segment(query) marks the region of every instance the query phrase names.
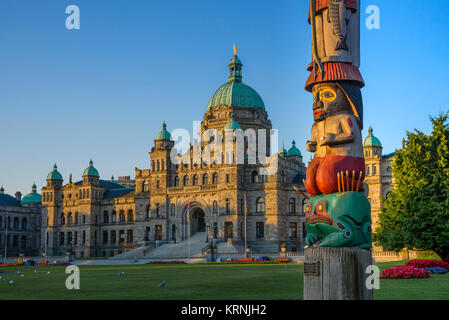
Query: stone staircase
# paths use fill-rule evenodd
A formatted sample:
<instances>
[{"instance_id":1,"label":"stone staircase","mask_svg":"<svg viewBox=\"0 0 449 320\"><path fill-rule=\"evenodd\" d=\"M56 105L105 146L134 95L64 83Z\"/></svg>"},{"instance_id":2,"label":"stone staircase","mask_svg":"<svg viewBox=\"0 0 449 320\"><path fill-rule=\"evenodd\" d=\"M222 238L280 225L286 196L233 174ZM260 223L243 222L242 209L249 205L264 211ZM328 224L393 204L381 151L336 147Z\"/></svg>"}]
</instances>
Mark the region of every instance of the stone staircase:
<instances>
[{"instance_id":1,"label":"stone staircase","mask_svg":"<svg viewBox=\"0 0 449 320\"><path fill-rule=\"evenodd\" d=\"M234 243L225 242L221 242L217 244L217 248L218 254L240 254L244 255L244 246L240 244Z\"/></svg>"},{"instance_id":2,"label":"stone staircase","mask_svg":"<svg viewBox=\"0 0 449 320\"><path fill-rule=\"evenodd\" d=\"M174 243L164 244L156 248L145 254L143 258L148 259L184 259L188 258L189 254L189 241L190 241L190 257L193 258L203 257L202 251L209 246L205 241L206 237L205 231L196 233L188 240L185 240L179 243Z\"/></svg>"},{"instance_id":3,"label":"stone staircase","mask_svg":"<svg viewBox=\"0 0 449 320\"><path fill-rule=\"evenodd\" d=\"M154 249L154 245L143 245L141 246L136 248L125 252L114 256L108 259L113 260L126 260L143 258L153 247Z\"/></svg>"}]
</instances>

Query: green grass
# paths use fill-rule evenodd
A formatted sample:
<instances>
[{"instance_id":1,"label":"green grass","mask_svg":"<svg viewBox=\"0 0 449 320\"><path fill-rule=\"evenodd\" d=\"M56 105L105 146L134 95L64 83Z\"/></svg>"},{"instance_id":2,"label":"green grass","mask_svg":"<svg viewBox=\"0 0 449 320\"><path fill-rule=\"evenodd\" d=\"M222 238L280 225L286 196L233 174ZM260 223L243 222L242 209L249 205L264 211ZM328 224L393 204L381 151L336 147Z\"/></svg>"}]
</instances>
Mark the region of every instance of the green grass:
<instances>
[{"instance_id":1,"label":"green grass","mask_svg":"<svg viewBox=\"0 0 449 320\"><path fill-rule=\"evenodd\" d=\"M25 272L24 278L17 274L0 274L6 279L0 282L0 299L163 299L223 300L236 299L252 299L256 300L271 299L295 300L302 299L303 266L298 264L278 265L252 265L199 264L195 265L140 265L118 266L81 266L81 290L67 290L65 286L66 275L64 267L1 267L0 271L20 270ZM380 280L381 289L375 292L375 299L449 299L449 274L446 275L434 275L429 279L403 280ZM387 267L404 263L403 262L378 264L381 270ZM168 281L166 287L160 289L159 284L164 280ZM9 280L14 280L15 284L9 284ZM46 271L52 271L49 276ZM118 274L123 271L123 276Z\"/></svg>"}]
</instances>

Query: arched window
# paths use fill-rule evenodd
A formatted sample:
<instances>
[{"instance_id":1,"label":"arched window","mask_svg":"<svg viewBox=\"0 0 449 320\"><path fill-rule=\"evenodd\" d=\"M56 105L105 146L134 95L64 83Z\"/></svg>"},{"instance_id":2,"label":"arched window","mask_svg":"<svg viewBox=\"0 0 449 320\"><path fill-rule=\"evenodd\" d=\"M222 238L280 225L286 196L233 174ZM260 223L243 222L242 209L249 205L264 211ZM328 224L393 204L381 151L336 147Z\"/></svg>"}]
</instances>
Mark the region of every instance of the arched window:
<instances>
[{"instance_id":1,"label":"arched window","mask_svg":"<svg viewBox=\"0 0 449 320\"><path fill-rule=\"evenodd\" d=\"M149 219L151 214L151 207L152 206L148 205L146 211L146 218Z\"/></svg>"},{"instance_id":2,"label":"arched window","mask_svg":"<svg viewBox=\"0 0 449 320\"><path fill-rule=\"evenodd\" d=\"M161 171L164 171L164 160L161 160Z\"/></svg>"},{"instance_id":3,"label":"arched window","mask_svg":"<svg viewBox=\"0 0 449 320\"><path fill-rule=\"evenodd\" d=\"M366 168L366 176L369 176L370 174L370 169L368 165Z\"/></svg>"},{"instance_id":4,"label":"arched window","mask_svg":"<svg viewBox=\"0 0 449 320\"><path fill-rule=\"evenodd\" d=\"M116 211L114 210L112 213L112 223L116 223L117 219Z\"/></svg>"},{"instance_id":5,"label":"arched window","mask_svg":"<svg viewBox=\"0 0 449 320\"><path fill-rule=\"evenodd\" d=\"M147 186L149 186L148 181L144 181L143 183L143 187L142 188L143 192L147 192L149 191L149 187Z\"/></svg>"},{"instance_id":6,"label":"arched window","mask_svg":"<svg viewBox=\"0 0 449 320\"><path fill-rule=\"evenodd\" d=\"M372 172L373 175L376 175L377 173L377 169L376 165L373 165Z\"/></svg>"},{"instance_id":7,"label":"arched window","mask_svg":"<svg viewBox=\"0 0 449 320\"><path fill-rule=\"evenodd\" d=\"M285 180L286 176L284 171L282 171L281 174L281 182L285 182Z\"/></svg>"},{"instance_id":8,"label":"arched window","mask_svg":"<svg viewBox=\"0 0 449 320\"><path fill-rule=\"evenodd\" d=\"M131 209L128 211L128 220L129 222L133 222L134 221L133 212Z\"/></svg>"},{"instance_id":9,"label":"arched window","mask_svg":"<svg viewBox=\"0 0 449 320\"><path fill-rule=\"evenodd\" d=\"M226 212L228 215L231 211L231 207L230 209L231 203L229 198L227 198L226 201Z\"/></svg>"},{"instance_id":10,"label":"arched window","mask_svg":"<svg viewBox=\"0 0 449 320\"><path fill-rule=\"evenodd\" d=\"M79 214L77 211L75 214L75 224L78 224L79 222Z\"/></svg>"},{"instance_id":11,"label":"arched window","mask_svg":"<svg viewBox=\"0 0 449 320\"><path fill-rule=\"evenodd\" d=\"M106 223L104 224L109 223L109 215L108 211L104 211L103 216L103 222Z\"/></svg>"},{"instance_id":12,"label":"arched window","mask_svg":"<svg viewBox=\"0 0 449 320\"><path fill-rule=\"evenodd\" d=\"M292 213L296 213L296 202L295 198L290 198L289 203L289 212Z\"/></svg>"},{"instance_id":13,"label":"arched window","mask_svg":"<svg viewBox=\"0 0 449 320\"><path fill-rule=\"evenodd\" d=\"M199 183L199 177L196 173L193 177L193 180L192 185L198 185Z\"/></svg>"},{"instance_id":14,"label":"arched window","mask_svg":"<svg viewBox=\"0 0 449 320\"><path fill-rule=\"evenodd\" d=\"M160 171L160 162L161 161L157 160L157 171Z\"/></svg>"},{"instance_id":15,"label":"arched window","mask_svg":"<svg viewBox=\"0 0 449 320\"><path fill-rule=\"evenodd\" d=\"M205 173L202 177L202 184L205 185L209 184L209 182L208 177L209 177L207 173Z\"/></svg>"},{"instance_id":16,"label":"arched window","mask_svg":"<svg viewBox=\"0 0 449 320\"><path fill-rule=\"evenodd\" d=\"M63 225L65 224L65 217L64 213L61 213L61 221L60 219L61 225Z\"/></svg>"},{"instance_id":17,"label":"arched window","mask_svg":"<svg viewBox=\"0 0 449 320\"><path fill-rule=\"evenodd\" d=\"M171 211L170 212L172 217L175 217L175 204L171 204Z\"/></svg>"},{"instance_id":18,"label":"arched window","mask_svg":"<svg viewBox=\"0 0 449 320\"><path fill-rule=\"evenodd\" d=\"M70 211L68 214L67 224L70 224L68 225L72 224L72 214Z\"/></svg>"},{"instance_id":19,"label":"arched window","mask_svg":"<svg viewBox=\"0 0 449 320\"><path fill-rule=\"evenodd\" d=\"M217 201L214 201L213 204L213 214L216 215L218 214L218 205Z\"/></svg>"},{"instance_id":20,"label":"arched window","mask_svg":"<svg viewBox=\"0 0 449 320\"><path fill-rule=\"evenodd\" d=\"M189 179L188 175L185 175L183 178L183 184L184 186L188 186L189 183Z\"/></svg>"},{"instance_id":21,"label":"arched window","mask_svg":"<svg viewBox=\"0 0 449 320\"><path fill-rule=\"evenodd\" d=\"M257 171L253 171L251 175L251 183L258 183L259 181L259 176Z\"/></svg>"},{"instance_id":22,"label":"arched window","mask_svg":"<svg viewBox=\"0 0 449 320\"><path fill-rule=\"evenodd\" d=\"M261 197L257 199L256 206L256 212L259 213L265 213L265 198L263 197Z\"/></svg>"},{"instance_id":23,"label":"arched window","mask_svg":"<svg viewBox=\"0 0 449 320\"><path fill-rule=\"evenodd\" d=\"M27 228L27 218L23 218L22 220L22 224L21 228L22 230L26 230Z\"/></svg>"},{"instance_id":24,"label":"arched window","mask_svg":"<svg viewBox=\"0 0 449 320\"><path fill-rule=\"evenodd\" d=\"M160 217L160 204L158 203L156 203L156 217L160 218L158 217Z\"/></svg>"},{"instance_id":25,"label":"arched window","mask_svg":"<svg viewBox=\"0 0 449 320\"><path fill-rule=\"evenodd\" d=\"M391 167L387 167L387 169L386 170L388 175L391 175L392 171Z\"/></svg>"},{"instance_id":26,"label":"arched window","mask_svg":"<svg viewBox=\"0 0 449 320\"><path fill-rule=\"evenodd\" d=\"M176 176L174 180L174 186L177 187L180 185L180 180L179 176Z\"/></svg>"},{"instance_id":27,"label":"arched window","mask_svg":"<svg viewBox=\"0 0 449 320\"><path fill-rule=\"evenodd\" d=\"M118 221L122 222L125 222L125 217L124 210L121 210L120 213L119 218L120 220Z\"/></svg>"},{"instance_id":28,"label":"arched window","mask_svg":"<svg viewBox=\"0 0 449 320\"><path fill-rule=\"evenodd\" d=\"M218 184L218 179L219 181L218 177L219 179L218 173L214 173L213 175L212 182L214 184Z\"/></svg>"}]
</instances>

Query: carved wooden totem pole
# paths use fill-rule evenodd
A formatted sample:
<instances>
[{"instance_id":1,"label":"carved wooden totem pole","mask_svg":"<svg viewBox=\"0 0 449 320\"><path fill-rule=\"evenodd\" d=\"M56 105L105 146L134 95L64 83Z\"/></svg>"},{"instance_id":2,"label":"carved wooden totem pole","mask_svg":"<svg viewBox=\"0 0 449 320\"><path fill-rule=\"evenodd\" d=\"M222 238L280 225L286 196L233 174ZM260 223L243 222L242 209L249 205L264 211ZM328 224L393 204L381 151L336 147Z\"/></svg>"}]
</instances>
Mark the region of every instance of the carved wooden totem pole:
<instances>
[{"instance_id":1,"label":"carved wooden totem pole","mask_svg":"<svg viewBox=\"0 0 449 320\"><path fill-rule=\"evenodd\" d=\"M364 183L365 169L361 131L363 127L363 105L361 92L364 82L359 70L360 60L360 0L310 0L309 21L312 31L312 62L307 68L310 72L305 89L313 94L314 99L313 108L314 123L311 134L311 140L307 142L307 150L314 153L314 157L307 170L305 185L310 197L306 204L306 235L304 293L304 298L316 300L373 299L373 291L366 286L367 267L372 264L370 204L366 197L369 187Z\"/></svg>"}]
</instances>

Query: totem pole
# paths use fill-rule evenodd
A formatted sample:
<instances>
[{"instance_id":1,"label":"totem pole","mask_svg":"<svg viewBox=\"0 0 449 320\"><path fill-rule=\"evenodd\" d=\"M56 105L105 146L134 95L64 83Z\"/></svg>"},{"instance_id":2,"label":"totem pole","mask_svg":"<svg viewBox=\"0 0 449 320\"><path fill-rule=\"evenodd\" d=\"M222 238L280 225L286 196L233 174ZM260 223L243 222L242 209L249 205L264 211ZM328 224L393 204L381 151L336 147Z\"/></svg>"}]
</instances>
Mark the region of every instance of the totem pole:
<instances>
[{"instance_id":1,"label":"totem pole","mask_svg":"<svg viewBox=\"0 0 449 320\"><path fill-rule=\"evenodd\" d=\"M313 108L314 123L311 134L311 140L307 142L307 150L315 154L313 160L308 167L305 186L310 197L305 205L307 233L305 255L304 298L313 300L372 299L374 293L366 285L366 268L372 264L370 204L366 197L369 187L364 183L365 171L361 131L363 127L363 105L361 92L364 82L359 70L360 62L360 0L310 0L309 21L312 31L312 62L307 69L311 73L304 88L313 94L314 99Z\"/></svg>"}]
</instances>

